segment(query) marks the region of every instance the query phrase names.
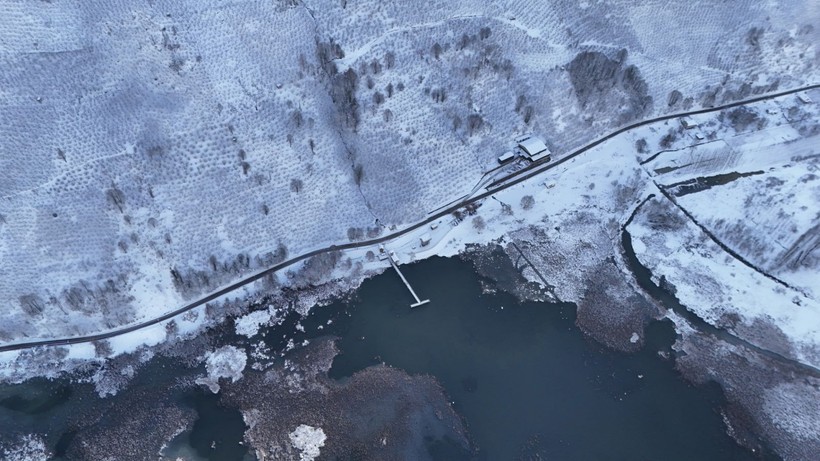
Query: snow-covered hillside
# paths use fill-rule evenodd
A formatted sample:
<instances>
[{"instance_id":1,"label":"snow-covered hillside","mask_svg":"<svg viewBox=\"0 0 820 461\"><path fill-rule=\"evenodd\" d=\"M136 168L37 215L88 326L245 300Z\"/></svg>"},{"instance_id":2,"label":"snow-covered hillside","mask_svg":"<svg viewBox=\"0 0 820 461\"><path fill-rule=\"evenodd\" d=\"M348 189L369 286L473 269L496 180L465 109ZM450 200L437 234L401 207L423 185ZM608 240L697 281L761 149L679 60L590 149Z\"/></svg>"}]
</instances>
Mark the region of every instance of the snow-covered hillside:
<instances>
[{"instance_id":1,"label":"snow-covered hillside","mask_svg":"<svg viewBox=\"0 0 820 461\"><path fill-rule=\"evenodd\" d=\"M0 2L0 258L0 341L7 343L26 339L71 336L111 329L164 313L261 267L319 247L381 233L384 226L402 226L470 190L517 134L533 131L543 135L552 149L562 153L629 121L692 107L706 106L817 80L816 3L795 1L789 8L749 1L714 5L660 2L426 2L424 8L413 2L339 1L123 2Z\"/></svg>"}]
</instances>

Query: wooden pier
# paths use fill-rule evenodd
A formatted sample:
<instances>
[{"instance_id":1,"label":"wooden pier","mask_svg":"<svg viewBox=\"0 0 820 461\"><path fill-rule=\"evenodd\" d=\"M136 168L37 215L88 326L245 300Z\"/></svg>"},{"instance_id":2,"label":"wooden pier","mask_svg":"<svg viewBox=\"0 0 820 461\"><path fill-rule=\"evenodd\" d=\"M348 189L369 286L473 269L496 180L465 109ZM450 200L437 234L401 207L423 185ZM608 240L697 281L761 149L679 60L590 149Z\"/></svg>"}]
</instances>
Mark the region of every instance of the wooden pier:
<instances>
[{"instance_id":1,"label":"wooden pier","mask_svg":"<svg viewBox=\"0 0 820 461\"><path fill-rule=\"evenodd\" d=\"M393 254L390 252L388 252L381 246L380 251L387 254L387 258L392 266L395 270L415 300L416 302L410 305L411 309L428 303L431 301L429 299L421 300L417 295L407 280L398 267L393 258Z\"/></svg>"}]
</instances>

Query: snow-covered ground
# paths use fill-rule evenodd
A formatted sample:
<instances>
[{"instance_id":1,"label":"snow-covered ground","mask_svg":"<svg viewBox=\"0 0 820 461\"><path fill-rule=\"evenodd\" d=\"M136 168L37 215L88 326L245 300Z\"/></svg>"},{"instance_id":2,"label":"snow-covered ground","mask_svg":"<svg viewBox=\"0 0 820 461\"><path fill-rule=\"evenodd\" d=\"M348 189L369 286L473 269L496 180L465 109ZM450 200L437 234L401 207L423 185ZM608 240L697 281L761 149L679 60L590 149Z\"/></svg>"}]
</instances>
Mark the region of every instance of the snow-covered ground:
<instances>
[{"instance_id":1,"label":"snow-covered ground","mask_svg":"<svg viewBox=\"0 0 820 461\"><path fill-rule=\"evenodd\" d=\"M817 172L819 166L818 104L802 102L800 95L783 97L714 114L704 114L694 120L697 126L688 128L671 124L669 129L655 130L645 139L648 146L675 132L674 140L642 155L643 166L657 186L665 189L674 203L660 194L643 208L629 227L638 257L652 272L657 281L662 277L675 288L677 296L686 307L711 324L729 330L751 343L820 369L820 306L817 281L820 264L817 246L820 217L817 213L820 194ZM803 94L814 100L820 92L813 90Z\"/></svg>"},{"instance_id":2,"label":"snow-covered ground","mask_svg":"<svg viewBox=\"0 0 820 461\"><path fill-rule=\"evenodd\" d=\"M770 274L816 298L820 293L815 279L820 260L814 251L820 238L820 221L815 204L820 200L820 183L818 177L820 146L817 136L806 135L818 130L820 119L817 104L804 104L796 97L784 97L774 101L744 107L741 115L752 123L738 133L731 125L720 125L716 118L703 118L703 126L687 130L716 139L681 150L663 153L645 165L657 183L670 187L678 203L702 225L745 259ZM693 186L691 181L705 177L716 177L719 183L710 188ZM820 98L820 90L807 92L812 99ZM734 174L744 175L736 178L728 177ZM717 131L709 126L724 127Z\"/></svg>"},{"instance_id":3,"label":"snow-covered ground","mask_svg":"<svg viewBox=\"0 0 820 461\"><path fill-rule=\"evenodd\" d=\"M662 276L673 287L677 298L690 310L709 323L728 330L753 344L820 369L820 303L795 289L784 286L743 264L722 249L667 199L652 199L641 209L628 229L632 236L634 249L641 262L651 270L657 283Z\"/></svg>"},{"instance_id":4,"label":"snow-covered ground","mask_svg":"<svg viewBox=\"0 0 820 461\"><path fill-rule=\"evenodd\" d=\"M77 4L0 2L0 51L3 55L0 103L0 341L6 343L105 331L157 316L286 257L411 223L435 208L469 192L518 133L541 133L555 152L565 152L630 120L722 102L817 79L815 3L799 1L786 8L751 1L709 6L664 2L558 3L451 1L425 4L312 0L304 2L84 2Z\"/></svg>"}]
</instances>

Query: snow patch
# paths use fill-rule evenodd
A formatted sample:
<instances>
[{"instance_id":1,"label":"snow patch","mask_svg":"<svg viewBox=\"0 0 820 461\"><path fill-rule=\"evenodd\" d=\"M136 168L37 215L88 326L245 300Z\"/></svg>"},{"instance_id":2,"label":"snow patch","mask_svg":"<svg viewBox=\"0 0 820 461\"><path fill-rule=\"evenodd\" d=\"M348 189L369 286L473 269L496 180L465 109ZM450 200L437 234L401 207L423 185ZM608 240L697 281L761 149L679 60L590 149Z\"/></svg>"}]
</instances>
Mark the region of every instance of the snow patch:
<instances>
[{"instance_id":1,"label":"snow patch","mask_svg":"<svg viewBox=\"0 0 820 461\"><path fill-rule=\"evenodd\" d=\"M260 327L269 323L272 317L272 313L268 310L261 311L255 311L236 319L235 324L235 329L237 334L246 336L250 338L258 333Z\"/></svg>"},{"instance_id":2,"label":"snow patch","mask_svg":"<svg viewBox=\"0 0 820 461\"><path fill-rule=\"evenodd\" d=\"M219 382L219 378L230 378L231 382L235 382L242 378L242 373L246 367L247 359L245 352L233 346L225 346L208 353L206 360L206 368L208 373L207 377L197 379L195 383L205 385L214 393L218 393L220 389Z\"/></svg>"},{"instance_id":3,"label":"snow patch","mask_svg":"<svg viewBox=\"0 0 820 461\"><path fill-rule=\"evenodd\" d=\"M29 434L22 437L18 443L9 447L0 447L0 459L8 460L27 461L44 461L51 458L51 455L47 449L42 439L38 435Z\"/></svg>"},{"instance_id":4,"label":"snow patch","mask_svg":"<svg viewBox=\"0 0 820 461\"><path fill-rule=\"evenodd\" d=\"M308 425L302 424L289 434L292 446L300 451L300 461L311 461L320 455L320 448L323 447L327 437L322 429L313 427Z\"/></svg>"}]
</instances>

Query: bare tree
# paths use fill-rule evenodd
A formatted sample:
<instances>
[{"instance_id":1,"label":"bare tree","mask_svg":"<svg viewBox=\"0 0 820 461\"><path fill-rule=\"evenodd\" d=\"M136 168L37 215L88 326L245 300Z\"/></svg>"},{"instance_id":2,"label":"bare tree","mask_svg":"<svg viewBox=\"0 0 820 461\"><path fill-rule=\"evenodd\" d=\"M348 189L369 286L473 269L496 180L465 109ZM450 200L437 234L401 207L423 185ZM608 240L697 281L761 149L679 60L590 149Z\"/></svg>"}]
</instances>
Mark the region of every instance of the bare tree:
<instances>
[{"instance_id":1,"label":"bare tree","mask_svg":"<svg viewBox=\"0 0 820 461\"><path fill-rule=\"evenodd\" d=\"M445 101L447 97L446 92L443 88L437 88L439 89L434 89L431 93L432 99L433 97L434 102L441 103Z\"/></svg>"},{"instance_id":2,"label":"bare tree","mask_svg":"<svg viewBox=\"0 0 820 461\"><path fill-rule=\"evenodd\" d=\"M482 127L484 122L482 117L478 114L472 114L468 116L468 124L469 132L471 136Z\"/></svg>"},{"instance_id":3,"label":"bare tree","mask_svg":"<svg viewBox=\"0 0 820 461\"><path fill-rule=\"evenodd\" d=\"M677 138L677 134L674 131L670 130L667 134L662 137L659 142L659 146L663 149L667 149L671 147L674 142Z\"/></svg>"},{"instance_id":4,"label":"bare tree","mask_svg":"<svg viewBox=\"0 0 820 461\"><path fill-rule=\"evenodd\" d=\"M527 210L532 209L535 203L535 202L534 198L530 195L526 195L521 198L521 200L520 205L522 209Z\"/></svg>"},{"instance_id":5,"label":"bare tree","mask_svg":"<svg viewBox=\"0 0 820 461\"><path fill-rule=\"evenodd\" d=\"M125 203L125 194L112 183L112 187L106 191L106 196L109 202L116 206L118 210L122 213L124 211Z\"/></svg>"},{"instance_id":6,"label":"bare tree","mask_svg":"<svg viewBox=\"0 0 820 461\"><path fill-rule=\"evenodd\" d=\"M648 152L648 147L647 142L645 138L641 138L635 142L635 147L638 152L643 154L647 152Z\"/></svg>"},{"instance_id":7,"label":"bare tree","mask_svg":"<svg viewBox=\"0 0 820 461\"><path fill-rule=\"evenodd\" d=\"M112 348L109 341L105 340L100 340L92 342L95 352L95 356L100 358L104 358L110 356L113 352Z\"/></svg>"},{"instance_id":8,"label":"bare tree","mask_svg":"<svg viewBox=\"0 0 820 461\"><path fill-rule=\"evenodd\" d=\"M351 241L355 241L363 239L364 235L364 231L362 228L350 227L347 231L348 239Z\"/></svg>"},{"instance_id":9,"label":"bare tree","mask_svg":"<svg viewBox=\"0 0 820 461\"><path fill-rule=\"evenodd\" d=\"M533 106L527 105L524 109L522 116L523 116L523 120L525 124L529 124L531 121L534 114L534 110Z\"/></svg>"},{"instance_id":10,"label":"bare tree","mask_svg":"<svg viewBox=\"0 0 820 461\"><path fill-rule=\"evenodd\" d=\"M442 48L440 44L437 41L432 47L432 51L433 55L437 60L439 59L442 52Z\"/></svg>"},{"instance_id":11,"label":"bare tree","mask_svg":"<svg viewBox=\"0 0 820 461\"><path fill-rule=\"evenodd\" d=\"M178 325L176 321L172 319L167 323L165 325L165 330L168 337L175 337L178 333L179 329Z\"/></svg>"},{"instance_id":12,"label":"bare tree","mask_svg":"<svg viewBox=\"0 0 820 461\"><path fill-rule=\"evenodd\" d=\"M290 182L290 190L295 193L299 193L303 188L303 184L302 180L298 179L292 179Z\"/></svg>"},{"instance_id":13,"label":"bare tree","mask_svg":"<svg viewBox=\"0 0 820 461\"><path fill-rule=\"evenodd\" d=\"M340 45L336 43L331 39L330 42L316 42L316 53L321 68L327 75L332 76L337 74L338 70L334 60L345 57Z\"/></svg>"},{"instance_id":14,"label":"bare tree","mask_svg":"<svg viewBox=\"0 0 820 461\"><path fill-rule=\"evenodd\" d=\"M682 93L678 90L673 90L673 91L669 93L667 101L669 107L672 107L676 105L683 97Z\"/></svg>"},{"instance_id":15,"label":"bare tree","mask_svg":"<svg viewBox=\"0 0 820 461\"><path fill-rule=\"evenodd\" d=\"M357 185L360 185L364 177L364 172L363 165L359 164L355 164L353 168L354 176L354 180Z\"/></svg>"},{"instance_id":16,"label":"bare tree","mask_svg":"<svg viewBox=\"0 0 820 461\"><path fill-rule=\"evenodd\" d=\"M209 259L208 260L210 266L215 273L217 271L219 267L219 263L215 255L210 255Z\"/></svg>"},{"instance_id":17,"label":"bare tree","mask_svg":"<svg viewBox=\"0 0 820 461\"><path fill-rule=\"evenodd\" d=\"M470 43L470 38L466 33L464 34L463 34L458 43L457 48L458 50L462 50L466 48Z\"/></svg>"},{"instance_id":18,"label":"bare tree","mask_svg":"<svg viewBox=\"0 0 820 461\"><path fill-rule=\"evenodd\" d=\"M20 296L19 300L21 307L26 314L32 317L38 316L42 314L45 309L45 302L38 295L34 294L30 294L26 295Z\"/></svg>"},{"instance_id":19,"label":"bare tree","mask_svg":"<svg viewBox=\"0 0 820 461\"><path fill-rule=\"evenodd\" d=\"M519 95L516 100L515 111L516 113L520 113L521 109L525 106L526 102L526 97L523 95Z\"/></svg>"},{"instance_id":20,"label":"bare tree","mask_svg":"<svg viewBox=\"0 0 820 461\"><path fill-rule=\"evenodd\" d=\"M291 118L296 128L300 128L302 126L303 122L303 116L300 110L296 108L292 114Z\"/></svg>"},{"instance_id":21,"label":"bare tree","mask_svg":"<svg viewBox=\"0 0 820 461\"><path fill-rule=\"evenodd\" d=\"M486 224L484 220L481 216L475 216L472 221L473 228L480 232L482 231L486 228Z\"/></svg>"}]
</instances>

